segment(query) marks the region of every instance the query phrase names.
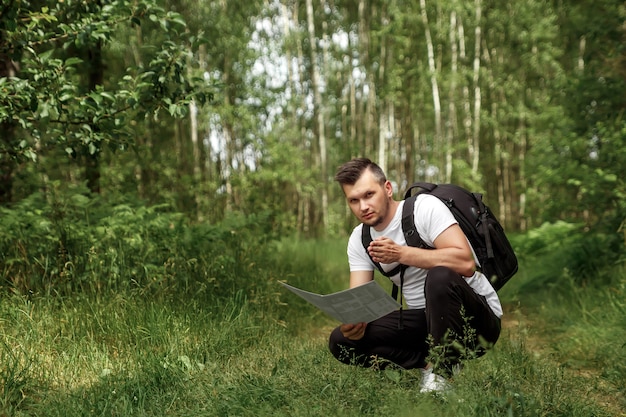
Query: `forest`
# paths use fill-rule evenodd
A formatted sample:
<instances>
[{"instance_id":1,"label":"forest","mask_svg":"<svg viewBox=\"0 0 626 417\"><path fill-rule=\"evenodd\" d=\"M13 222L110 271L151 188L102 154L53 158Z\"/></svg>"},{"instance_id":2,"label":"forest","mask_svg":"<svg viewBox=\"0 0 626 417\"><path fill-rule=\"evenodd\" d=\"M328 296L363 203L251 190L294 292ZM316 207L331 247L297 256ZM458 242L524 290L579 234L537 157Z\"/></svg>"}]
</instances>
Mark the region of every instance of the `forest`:
<instances>
[{"instance_id":1,"label":"forest","mask_svg":"<svg viewBox=\"0 0 626 417\"><path fill-rule=\"evenodd\" d=\"M333 403L340 402L346 415L379 415L399 410L414 415L626 415L624 349L626 303L626 3L618 1L368 0L2 0L0 7L0 299L0 415L60 415L72 402L78 415L329 415ZM351 402L378 384L397 401L409 394L405 375L374 376L354 370L333 371L324 350L324 335L305 340L305 329L326 328L332 323L282 293L276 281L284 279L321 294L346 287L345 240L356 223L333 176L339 164L361 155L376 161L387 173L399 198L412 182L454 183L481 193L508 233L520 260L520 273L502 292L503 304L521 328L528 322L539 334L514 334L487 366L505 370L509 379L468 369L468 383L513 389L484 398L473 391L471 405L449 405L439 414L428 408L403 410L369 397L358 409ZM567 344L550 345L558 365L536 362L532 347L546 336ZM312 394L300 378L308 371L298 361L322 364L314 377L331 380ZM254 369L212 374L243 354L251 355ZM290 378L298 395L314 395L318 408L288 398ZM282 347L276 357L256 343L272 334ZM580 380L564 377L562 365L593 386L581 393ZM341 388L350 380L360 381L354 394L345 394ZM236 348L229 345L244 325L245 340ZM590 394L604 408L582 403ZM515 358L533 368L515 368ZM543 324L542 314L555 320ZM601 376L588 370L601 367Z\"/></svg>"}]
</instances>

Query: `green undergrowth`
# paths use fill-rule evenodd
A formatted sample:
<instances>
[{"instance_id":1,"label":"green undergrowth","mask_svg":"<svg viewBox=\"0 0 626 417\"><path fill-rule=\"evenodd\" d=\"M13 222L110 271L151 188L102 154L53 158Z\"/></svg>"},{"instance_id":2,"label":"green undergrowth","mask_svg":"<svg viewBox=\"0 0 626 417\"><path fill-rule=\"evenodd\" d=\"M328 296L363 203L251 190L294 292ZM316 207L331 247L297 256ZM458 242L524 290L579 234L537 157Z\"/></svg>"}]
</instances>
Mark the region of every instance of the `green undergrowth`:
<instances>
[{"instance_id":1,"label":"green undergrowth","mask_svg":"<svg viewBox=\"0 0 626 417\"><path fill-rule=\"evenodd\" d=\"M37 299L29 300L13 295L2 304L2 345L0 357L4 366L0 376L3 386L1 401L3 415L26 416L150 415L203 416L315 416L334 415L357 416L367 415L434 416L538 416L611 416L601 407L588 399L594 388L582 377L569 375L562 367L528 350L519 328L506 333L494 351L482 358L468 363L463 372L455 378L453 390L444 399L418 393L419 372L390 370L382 372L342 365L336 362L326 350L328 323L320 329L298 318L280 323L244 302L236 299L215 309L198 302L172 303L118 297L100 301L77 298L61 300ZM296 338L290 327L303 326Z\"/></svg>"},{"instance_id":2,"label":"green undergrowth","mask_svg":"<svg viewBox=\"0 0 626 417\"><path fill-rule=\"evenodd\" d=\"M613 416L626 416L626 366L623 359L626 355L626 267L624 263L624 241L619 247L619 236L592 235L577 232L575 227L560 222L553 225L544 225L541 229L524 237L524 245L536 246L534 251L524 247L521 272L502 290L501 295L508 313L509 320L515 323L525 323L524 332L530 350L556 363L569 375L580 377L581 383L589 387L587 399L607 406Z\"/></svg>"},{"instance_id":3,"label":"green undergrowth","mask_svg":"<svg viewBox=\"0 0 626 417\"><path fill-rule=\"evenodd\" d=\"M500 292L507 312L502 336L491 353L467 363L462 372L454 377L452 390L444 398L418 393L419 371L376 371L339 364L327 350L327 335L337 323L279 285L280 280L313 292L326 293L347 288L348 272L344 240L304 241L293 239L266 243L263 250L225 240L236 252L211 251L223 255L219 258L201 257L196 261L210 266L211 276L202 276L203 268L194 267L194 277L181 286L177 281L185 271L178 269L159 290L136 286L96 291L3 293L0 308L0 416L484 416L625 416L624 388L624 279L619 264L596 282L571 275L564 252L551 247L552 258L546 259L536 255L521 257L520 273ZM227 261L241 263L229 271ZM229 284L217 288L219 278Z\"/></svg>"}]
</instances>

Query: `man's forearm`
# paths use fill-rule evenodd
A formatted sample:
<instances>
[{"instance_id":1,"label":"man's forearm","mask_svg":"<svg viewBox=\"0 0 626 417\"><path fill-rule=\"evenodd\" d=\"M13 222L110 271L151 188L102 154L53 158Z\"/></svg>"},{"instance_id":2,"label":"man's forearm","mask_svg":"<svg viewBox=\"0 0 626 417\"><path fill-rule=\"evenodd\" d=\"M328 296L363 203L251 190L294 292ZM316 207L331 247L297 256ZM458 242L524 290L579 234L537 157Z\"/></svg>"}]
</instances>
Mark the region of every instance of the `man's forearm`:
<instances>
[{"instance_id":1,"label":"man's forearm","mask_svg":"<svg viewBox=\"0 0 626 417\"><path fill-rule=\"evenodd\" d=\"M405 265L417 267L425 269L431 269L437 266L445 266L455 271L461 275L468 277L473 275L476 267L472 254L460 248L450 247L438 249L423 249L406 246L402 246L400 250L399 262Z\"/></svg>"}]
</instances>

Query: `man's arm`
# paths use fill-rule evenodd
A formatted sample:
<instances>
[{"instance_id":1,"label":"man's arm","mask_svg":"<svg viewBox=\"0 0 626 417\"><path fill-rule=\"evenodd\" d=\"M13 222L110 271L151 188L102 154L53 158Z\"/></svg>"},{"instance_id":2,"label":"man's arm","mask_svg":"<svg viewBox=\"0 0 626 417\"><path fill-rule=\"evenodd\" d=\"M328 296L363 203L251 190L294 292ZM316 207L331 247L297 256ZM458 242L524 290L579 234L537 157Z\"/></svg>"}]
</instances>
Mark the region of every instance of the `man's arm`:
<instances>
[{"instance_id":1,"label":"man's arm","mask_svg":"<svg viewBox=\"0 0 626 417\"><path fill-rule=\"evenodd\" d=\"M374 279L374 271L370 271L364 270L366 271L350 271L350 288L352 288L365 284Z\"/></svg>"},{"instance_id":2,"label":"man's arm","mask_svg":"<svg viewBox=\"0 0 626 417\"><path fill-rule=\"evenodd\" d=\"M397 262L407 265L426 269L430 269L436 266L447 266L463 276L469 277L473 275L476 267L471 249L463 232L458 224L453 224L441 233L434 241L435 249L423 249L407 246L400 246L390 239L385 237L378 238L371 243L368 249L369 253L376 262L387 263Z\"/></svg>"}]
</instances>

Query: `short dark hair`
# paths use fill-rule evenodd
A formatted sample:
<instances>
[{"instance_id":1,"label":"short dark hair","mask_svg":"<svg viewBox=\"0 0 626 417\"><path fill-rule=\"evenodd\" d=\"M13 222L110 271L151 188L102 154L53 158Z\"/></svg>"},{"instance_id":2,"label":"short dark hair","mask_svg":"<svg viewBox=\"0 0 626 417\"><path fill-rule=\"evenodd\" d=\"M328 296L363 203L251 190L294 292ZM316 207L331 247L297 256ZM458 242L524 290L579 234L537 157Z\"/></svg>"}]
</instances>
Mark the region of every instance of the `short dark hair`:
<instances>
[{"instance_id":1,"label":"short dark hair","mask_svg":"<svg viewBox=\"0 0 626 417\"><path fill-rule=\"evenodd\" d=\"M335 179L340 185L354 185L359 179L365 171L369 169L379 181L383 185L387 180L384 172L378 165L367 158L355 158L341 165L336 172Z\"/></svg>"}]
</instances>

